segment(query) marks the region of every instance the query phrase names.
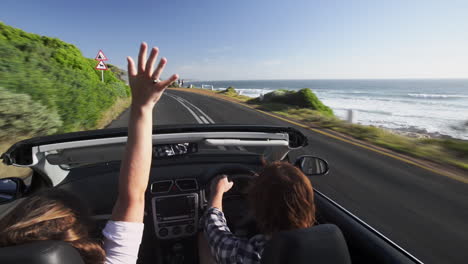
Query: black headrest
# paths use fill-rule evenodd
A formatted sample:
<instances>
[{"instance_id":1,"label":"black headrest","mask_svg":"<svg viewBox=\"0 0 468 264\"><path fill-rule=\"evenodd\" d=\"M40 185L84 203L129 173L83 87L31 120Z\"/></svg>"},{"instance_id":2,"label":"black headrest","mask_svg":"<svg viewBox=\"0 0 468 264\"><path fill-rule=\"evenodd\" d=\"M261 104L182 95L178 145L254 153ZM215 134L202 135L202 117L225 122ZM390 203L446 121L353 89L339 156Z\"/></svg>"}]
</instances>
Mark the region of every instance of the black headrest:
<instances>
[{"instance_id":1,"label":"black headrest","mask_svg":"<svg viewBox=\"0 0 468 264\"><path fill-rule=\"evenodd\" d=\"M288 263L301 264L305 263L322 264L344 264L351 263L349 252L344 238L340 230L337 226L330 224L324 224L309 228L280 232L274 235L271 240L267 243L262 256L262 264L283 264Z\"/></svg>"},{"instance_id":2,"label":"black headrest","mask_svg":"<svg viewBox=\"0 0 468 264\"><path fill-rule=\"evenodd\" d=\"M39 241L20 245L0 248L0 262L3 264L15 264L19 263L38 264L59 264L63 263L72 264L84 264L84 263L78 251L73 247L67 243L62 241Z\"/></svg>"}]
</instances>

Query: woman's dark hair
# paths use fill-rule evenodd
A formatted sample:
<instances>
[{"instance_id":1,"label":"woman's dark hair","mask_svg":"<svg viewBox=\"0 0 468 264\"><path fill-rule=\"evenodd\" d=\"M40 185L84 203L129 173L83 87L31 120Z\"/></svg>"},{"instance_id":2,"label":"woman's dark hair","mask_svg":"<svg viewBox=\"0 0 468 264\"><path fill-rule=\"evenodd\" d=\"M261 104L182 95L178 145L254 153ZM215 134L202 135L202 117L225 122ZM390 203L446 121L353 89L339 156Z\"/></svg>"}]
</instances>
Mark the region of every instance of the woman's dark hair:
<instances>
[{"instance_id":1,"label":"woman's dark hair","mask_svg":"<svg viewBox=\"0 0 468 264\"><path fill-rule=\"evenodd\" d=\"M0 221L0 247L4 247L18 245L36 241L51 240L59 240L67 242L72 246L78 250L86 264L97 263L103 263L105 259L105 253L100 243L90 238L91 223L88 210L82 205L78 198L65 191L59 190L50 191L33 195L28 197L9 213L5 218Z\"/></svg>"},{"instance_id":2,"label":"woman's dark hair","mask_svg":"<svg viewBox=\"0 0 468 264\"><path fill-rule=\"evenodd\" d=\"M261 173L255 178L249 192L249 200L255 216L257 224L261 231L265 234L272 234L281 231L311 227L315 222L315 210L313 188L308 178L296 167L286 162L274 162L265 166Z\"/></svg>"}]
</instances>

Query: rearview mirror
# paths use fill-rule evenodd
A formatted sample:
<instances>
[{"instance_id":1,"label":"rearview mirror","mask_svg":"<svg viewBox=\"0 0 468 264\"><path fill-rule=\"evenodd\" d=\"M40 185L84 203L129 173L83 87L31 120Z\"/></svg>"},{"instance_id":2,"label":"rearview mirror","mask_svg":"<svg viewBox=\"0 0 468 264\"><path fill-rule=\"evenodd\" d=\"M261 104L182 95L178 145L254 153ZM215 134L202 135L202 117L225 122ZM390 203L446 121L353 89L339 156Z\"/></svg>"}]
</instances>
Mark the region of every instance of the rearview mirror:
<instances>
[{"instance_id":1,"label":"rearview mirror","mask_svg":"<svg viewBox=\"0 0 468 264\"><path fill-rule=\"evenodd\" d=\"M25 185L22 179L14 177L10 178L6 178L0 179L0 204L7 203L21 197L25 189Z\"/></svg>"},{"instance_id":2,"label":"rearview mirror","mask_svg":"<svg viewBox=\"0 0 468 264\"><path fill-rule=\"evenodd\" d=\"M308 176L320 175L324 175L328 173L329 170L328 163L324 160L320 158L312 156L309 156L305 155L307 156L302 156L297 159L294 165L302 170L303 173Z\"/></svg>"}]
</instances>

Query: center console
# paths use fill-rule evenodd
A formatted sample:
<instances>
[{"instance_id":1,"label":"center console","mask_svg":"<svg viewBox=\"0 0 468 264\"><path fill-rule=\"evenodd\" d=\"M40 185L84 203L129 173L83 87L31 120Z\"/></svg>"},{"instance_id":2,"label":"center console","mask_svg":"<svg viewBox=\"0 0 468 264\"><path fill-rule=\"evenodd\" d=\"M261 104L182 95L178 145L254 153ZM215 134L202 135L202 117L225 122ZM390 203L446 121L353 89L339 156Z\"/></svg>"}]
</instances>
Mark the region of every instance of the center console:
<instances>
[{"instance_id":1,"label":"center console","mask_svg":"<svg viewBox=\"0 0 468 264\"><path fill-rule=\"evenodd\" d=\"M161 239L171 239L186 236L191 236L195 234L197 230L196 228L198 224L198 193L190 193L188 194L171 195L155 197L152 200L153 214L156 236Z\"/></svg>"},{"instance_id":2,"label":"center console","mask_svg":"<svg viewBox=\"0 0 468 264\"><path fill-rule=\"evenodd\" d=\"M156 186L152 186L152 190L158 190L151 199L154 225L156 235L160 240L173 239L195 235L197 231L199 208L199 194L195 191L199 190L195 180L189 179L186 179L173 182L169 181L155 182ZM168 188L162 188L162 186L166 186Z\"/></svg>"}]
</instances>

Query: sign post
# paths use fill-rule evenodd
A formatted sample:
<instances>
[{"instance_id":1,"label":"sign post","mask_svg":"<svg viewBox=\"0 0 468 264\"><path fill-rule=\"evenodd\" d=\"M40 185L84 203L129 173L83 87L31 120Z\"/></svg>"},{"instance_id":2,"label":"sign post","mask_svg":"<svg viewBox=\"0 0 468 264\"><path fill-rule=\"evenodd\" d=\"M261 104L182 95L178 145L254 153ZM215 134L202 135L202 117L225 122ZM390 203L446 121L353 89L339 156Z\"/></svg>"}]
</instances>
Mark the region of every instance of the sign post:
<instances>
[{"instance_id":1,"label":"sign post","mask_svg":"<svg viewBox=\"0 0 468 264\"><path fill-rule=\"evenodd\" d=\"M108 69L107 65L103 62L108 60L108 59L100 49L99 51L95 58L98 62L98 63L95 67L96 70L100 70L101 72L101 79L103 83L104 81L104 76L103 71Z\"/></svg>"}]
</instances>

